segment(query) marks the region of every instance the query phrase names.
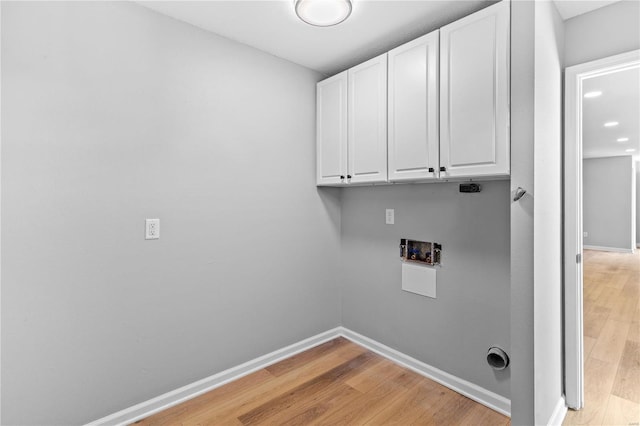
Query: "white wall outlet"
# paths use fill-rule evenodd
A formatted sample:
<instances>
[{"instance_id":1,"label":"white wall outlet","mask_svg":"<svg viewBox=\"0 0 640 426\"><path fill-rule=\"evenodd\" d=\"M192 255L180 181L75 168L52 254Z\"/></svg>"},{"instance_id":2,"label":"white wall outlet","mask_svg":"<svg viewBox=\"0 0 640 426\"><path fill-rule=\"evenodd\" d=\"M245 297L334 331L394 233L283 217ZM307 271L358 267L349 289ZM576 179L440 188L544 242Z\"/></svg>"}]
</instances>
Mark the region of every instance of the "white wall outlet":
<instances>
[{"instance_id":1,"label":"white wall outlet","mask_svg":"<svg viewBox=\"0 0 640 426\"><path fill-rule=\"evenodd\" d=\"M160 235L160 219L145 219L145 239L148 240L155 239L159 239Z\"/></svg>"},{"instance_id":2,"label":"white wall outlet","mask_svg":"<svg viewBox=\"0 0 640 426\"><path fill-rule=\"evenodd\" d=\"M385 220L386 220L386 224L390 224L393 225L395 220L394 215L394 209L386 209Z\"/></svg>"},{"instance_id":3,"label":"white wall outlet","mask_svg":"<svg viewBox=\"0 0 640 426\"><path fill-rule=\"evenodd\" d=\"M587 238L588 237L588 233L589 232L585 231L583 233L583 238Z\"/></svg>"}]
</instances>

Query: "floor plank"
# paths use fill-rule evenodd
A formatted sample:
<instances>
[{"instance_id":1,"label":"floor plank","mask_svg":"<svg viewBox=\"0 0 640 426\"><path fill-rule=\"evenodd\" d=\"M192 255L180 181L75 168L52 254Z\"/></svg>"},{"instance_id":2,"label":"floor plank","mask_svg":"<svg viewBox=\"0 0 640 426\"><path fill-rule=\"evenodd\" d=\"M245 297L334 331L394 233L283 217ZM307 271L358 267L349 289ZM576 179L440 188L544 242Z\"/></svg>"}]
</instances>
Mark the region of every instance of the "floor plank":
<instances>
[{"instance_id":1,"label":"floor plank","mask_svg":"<svg viewBox=\"0 0 640 426\"><path fill-rule=\"evenodd\" d=\"M326 393L324 398L318 398L315 396L297 402L295 406L271 418L272 424L285 425L308 425L320 418L337 407L345 404L349 404L357 399L362 393L345 384L340 384L338 390Z\"/></svg>"},{"instance_id":2,"label":"floor plank","mask_svg":"<svg viewBox=\"0 0 640 426\"><path fill-rule=\"evenodd\" d=\"M618 368L617 364L612 363L600 360L596 358L590 357L585 361L585 393L591 392L593 394L609 394L612 390Z\"/></svg>"},{"instance_id":3,"label":"floor plank","mask_svg":"<svg viewBox=\"0 0 640 426\"><path fill-rule=\"evenodd\" d=\"M206 410L192 417L193 422L198 423L218 424L223 425L236 420L241 416L279 396L345 363L344 359L330 355L332 354L308 364L316 366L309 369L305 367L275 379L268 383L250 390L240 397L230 401L226 401L216 406L211 406ZM324 362L318 363L319 360L327 360ZM281 377L283 381L277 382Z\"/></svg>"},{"instance_id":4,"label":"floor plank","mask_svg":"<svg viewBox=\"0 0 640 426\"><path fill-rule=\"evenodd\" d=\"M584 307L584 335L597 339L602 331L611 311L609 308L593 305L594 306Z\"/></svg>"},{"instance_id":5,"label":"floor plank","mask_svg":"<svg viewBox=\"0 0 640 426\"><path fill-rule=\"evenodd\" d=\"M330 352L334 351L339 348L343 348L348 347L350 342L346 338L339 337L319 345L313 348L298 354L265 368L268 372L277 377L294 370L319 357Z\"/></svg>"},{"instance_id":6,"label":"floor plank","mask_svg":"<svg viewBox=\"0 0 640 426\"><path fill-rule=\"evenodd\" d=\"M323 395L332 392L347 379L365 368L368 362L371 364L376 357L372 352L366 352L342 364L323 374L305 382L292 389L270 399L263 404L239 416L238 419L245 425L249 425L260 424L266 421L276 414L288 409L294 405L299 401L311 396Z\"/></svg>"},{"instance_id":7,"label":"floor plank","mask_svg":"<svg viewBox=\"0 0 640 426\"><path fill-rule=\"evenodd\" d=\"M416 424L415 420L419 417L426 411L435 411L434 408L438 403L446 394L445 387L437 383L430 381L417 383L410 388L403 398L399 398L388 404L366 423L369 425L403 425Z\"/></svg>"},{"instance_id":8,"label":"floor plank","mask_svg":"<svg viewBox=\"0 0 640 426\"><path fill-rule=\"evenodd\" d=\"M347 384L356 389L362 393L365 393L370 391L381 383L401 376L405 369L390 361L385 359L369 369L365 370L346 381Z\"/></svg>"},{"instance_id":9,"label":"floor plank","mask_svg":"<svg viewBox=\"0 0 640 426\"><path fill-rule=\"evenodd\" d=\"M460 424L462 426L474 426L480 423L481 424L499 425L504 426L510 423L505 417L494 411L488 410L479 410L477 406L474 406L469 412L461 421Z\"/></svg>"},{"instance_id":10,"label":"floor plank","mask_svg":"<svg viewBox=\"0 0 640 426\"><path fill-rule=\"evenodd\" d=\"M267 382L274 377L267 371L263 369L249 375L236 380L226 385L183 403L170 409L158 413L139 422L139 424L158 426L179 424L182 419L207 410L212 406L214 406L226 400L230 400L247 391Z\"/></svg>"},{"instance_id":11,"label":"floor plank","mask_svg":"<svg viewBox=\"0 0 640 426\"><path fill-rule=\"evenodd\" d=\"M613 386L612 394L631 401L640 403L640 386L637 385L640 383L640 343L629 340L626 343Z\"/></svg>"},{"instance_id":12,"label":"floor plank","mask_svg":"<svg viewBox=\"0 0 640 426\"><path fill-rule=\"evenodd\" d=\"M636 320L636 321L632 322L630 326L629 333L627 337L627 339L635 342L640 342L640 321ZM636 317L640 317L640 312L636 311Z\"/></svg>"},{"instance_id":13,"label":"floor plank","mask_svg":"<svg viewBox=\"0 0 640 426\"><path fill-rule=\"evenodd\" d=\"M380 425L384 424L449 425L461 424L476 425L509 425L508 418L412 371L398 365L343 338L338 338L287 359L172 408L142 420L138 425L242 425Z\"/></svg>"},{"instance_id":14,"label":"floor plank","mask_svg":"<svg viewBox=\"0 0 640 426\"><path fill-rule=\"evenodd\" d=\"M640 404L612 395L609 398L606 411L604 416L603 423L605 425L636 425L640 424Z\"/></svg>"},{"instance_id":15,"label":"floor plank","mask_svg":"<svg viewBox=\"0 0 640 426\"><path fill-rule=\"evenodd\" d=\"M617 364L622 356L630 324L627 322L613 321L615 320L608 319L605 324L597 341L590 354L590 358L593 358L612 363Z\"/></svg>"},{"instance_id":16,"label":"floor plank","mask_svg":"<svg viewBox=\"0 0 640 426\"><path fill-rule=\"evenodd\" d=\"M583 338L583 343L584 359L588 359L589 356L594 346L597 341L597 339L590 337L585 335Z\"/></svg>"}]
</instances>

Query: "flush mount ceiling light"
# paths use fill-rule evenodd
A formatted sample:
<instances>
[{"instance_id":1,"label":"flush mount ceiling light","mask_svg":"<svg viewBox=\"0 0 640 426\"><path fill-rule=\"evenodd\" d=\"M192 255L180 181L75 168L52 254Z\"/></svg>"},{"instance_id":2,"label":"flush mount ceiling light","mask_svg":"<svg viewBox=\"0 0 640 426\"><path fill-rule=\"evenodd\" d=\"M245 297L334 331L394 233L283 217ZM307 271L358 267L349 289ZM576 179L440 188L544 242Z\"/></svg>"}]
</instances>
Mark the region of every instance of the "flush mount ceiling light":
<instances>
[{"instance_id":1,"label":"flush mount ceiling light","mask_svg":"<svg viewBox=\"0 0 640 426\"><path fill-rule=\"evenodd\" d=\"M635 152L635 149L626 149L625 152Z\"/></svg>"},{"instance_id":2,"label":"flush mount ceiling light","mask_svg":"<svg viewBox=\"0 0 640 426\"><path fill-rule=\"evenodd\" d=\"M352 5L351 0L295 0L295 11L299 18L305 22L311 25L323 27L336 25L347 19L351 13L352 9Z\"/></svg>"},{"instance_id":3,"label":"flush mount ceiling light","mask_svg":"<svg viewBox=\"0 0 640 426\"><path fill-rule=\"evenodd\" d=\"M622 138L618 138L617 141L618 142L625 142L629 141L629 138L625 137L620 137Z\"/></svg>"},{"instance_id":4,"label":"flush mount ceiling light","mask_svg":"<svg viewBox=\"0 0 640 426\"><path fill-rule=\"evenodd\" d=\"M592 91L584 94L584 97L587 98L594 98L599 96L603 94L602 93L601 91Z\"/></svg>"},{"instance_id":5,"label":"flush mount ceiling light","mask_svg":"<svg viewBox=\"0 0 640 426\"><path fill-rule=\"evenodd\" d=\"M618 125L619 123L615 121L610 121L612 122L608 122L604 123L604 126L607 127L614 127Z\"/></svg>"}]
</instances>

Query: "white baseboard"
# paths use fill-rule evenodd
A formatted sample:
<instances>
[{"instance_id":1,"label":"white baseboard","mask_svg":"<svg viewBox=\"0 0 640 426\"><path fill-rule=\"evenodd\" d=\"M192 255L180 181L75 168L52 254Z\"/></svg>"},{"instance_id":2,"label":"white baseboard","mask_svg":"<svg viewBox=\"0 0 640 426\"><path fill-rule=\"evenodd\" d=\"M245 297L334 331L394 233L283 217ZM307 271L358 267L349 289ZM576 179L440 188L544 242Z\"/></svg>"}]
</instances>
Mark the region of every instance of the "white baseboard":
<instances>
[{"instance_id":1,"label":"white baseboard","mask_svg":"<svg viewBox=\"0 0 640 426\"><path fill-rule=\"evenodd\" d=\"M564 397L561 396L557 402L556 406L551 416L546 425L551 426L561 426L564 420L568 410L565 401Z\"/></svg>"},{"instance_id":2,"label":"white baseboard","mask_svg":"<svg viewBox=\"0 0 640 426\"><path fill-rule=\"evenodd\" d=\"M335 338L341 336L346 338L400 365L437 382L490 408L505 415L510 416L510 400L476 385L431 366L380 343L343 327L338 327L317 335L203 379L89 423L87 426L122 426L127 425L201 395L223 385Z\"/></svg>"},{"instance_id":3,"label":"white baseboard","mask_svg":"<svg viewBox=\"0 0 640 426\"><path fill-rule=\"evenodd\" d=\"M615 252L628 253L632 253L635 251L632 249L621 248L611 247L601 246L583 245L583 249L591 250L604 251Z\"/></svg>"},{"instance_id":4,"label":"white baseboard","mask_svg":"<svg viewBox=\"0 0 640 426\"><path fill-rule=\"evenodd\" d=\"M319 334L239 365L193 383L187 385L159 396L89 423L87 426L100 426L104 425L115 426L127 425L196 397L209 391L287 358L340 336L340 327Z\"/></svg>"},{"instance_id":5,"label":"white baseboard","mask_svg":"<svg viewBox=\"0 0 640 426\"><path fill-rule=\"evenodd\" d=\"M493 410L510 417L510 400L502 396L429 365L369 338L352 331L340 326L342 336L392 361L413 371L439 383Z\"/></svg>"}]
</instances>

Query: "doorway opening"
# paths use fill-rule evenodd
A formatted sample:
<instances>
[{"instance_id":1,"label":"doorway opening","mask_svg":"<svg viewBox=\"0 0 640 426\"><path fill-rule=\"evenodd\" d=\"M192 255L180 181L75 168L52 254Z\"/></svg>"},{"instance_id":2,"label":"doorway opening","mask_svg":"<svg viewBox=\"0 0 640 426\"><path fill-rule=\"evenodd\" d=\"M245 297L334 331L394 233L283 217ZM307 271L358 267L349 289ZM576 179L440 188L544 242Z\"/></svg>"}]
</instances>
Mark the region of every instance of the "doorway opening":
<instances>
[{"instance_id":1,"label":"doorway opening","mask_svg":"<svg viewBox=\"0 0 640 426\"><path fill-rule=\"evenodd\" d=\"M628 71L637 72L640 68L640 49L607 58L570 67L565 70L565 111L564 190L564 264L565 332L564 336L565 356L565 398L568 407L577 410L585 406L584 360L583 278L584 242L588 237L591 248L606 249L608 244L593 238L593 230L584 230L584 181L585 171L583 166L584 154L593 158L630 157L640 154L639 137L622 135L619 131L631 123L637 125L637 116L616 118L613 108L605 109L611 116L607 118L590 116L590 106L585 102L605 99L605 91L612 95L612 89L596 89L594 82L618 82ZM610 184L609 194L616 194L619 189L608 175L600 175L602 184ZM587 142L587 131L601 145L597 148L592 145L591 139ZM632 238L631 252L635 246L635 228L626 237ZM604 204L603 209L619 207ZM635 223L635 216L629 225L633 227ZM633 88L625 93L634 93ZM629 160L632 168L635 161ZM591 234L584 235L585 231Z\"/></svg>"}]
</instances>

